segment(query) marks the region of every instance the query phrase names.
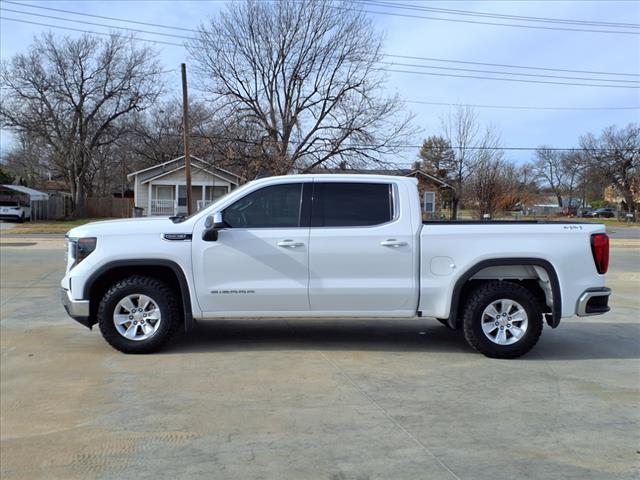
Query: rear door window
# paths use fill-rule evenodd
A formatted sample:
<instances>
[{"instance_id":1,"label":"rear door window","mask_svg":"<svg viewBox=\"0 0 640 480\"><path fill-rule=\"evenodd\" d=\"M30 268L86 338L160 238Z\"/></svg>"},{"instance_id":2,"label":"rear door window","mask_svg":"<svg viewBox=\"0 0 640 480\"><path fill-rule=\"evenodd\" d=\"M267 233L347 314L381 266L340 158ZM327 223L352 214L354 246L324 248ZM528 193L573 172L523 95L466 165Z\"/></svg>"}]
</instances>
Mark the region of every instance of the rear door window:
<instances>
[{"instance_id":1,"label":"rear door window","mask_svg":"<svg viewBox=\"0 0 640 480\"><path fill-rule=\"evenodd\" d=\"M314 182L311 227L357 227L378 225L389 222L393 217L393 204L392 185L387 183L333 182Z\"/></svg>"}]
</instances>

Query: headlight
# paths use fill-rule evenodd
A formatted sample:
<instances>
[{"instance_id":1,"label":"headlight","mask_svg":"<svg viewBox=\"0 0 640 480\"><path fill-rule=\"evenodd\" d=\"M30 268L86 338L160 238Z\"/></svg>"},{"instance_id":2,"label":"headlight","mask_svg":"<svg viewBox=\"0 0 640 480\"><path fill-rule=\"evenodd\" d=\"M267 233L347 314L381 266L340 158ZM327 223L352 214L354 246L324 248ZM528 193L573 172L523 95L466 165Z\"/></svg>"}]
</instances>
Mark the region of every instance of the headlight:
<instances>
[{"instance_id":1,"label":"headlight","mask_svg":"<svg viewBox=\"0 0 640 480\"><path fill-rule=\"evenodd\" d=\"M73 261L72 267L78 264L88 256L94 251L97 245L97 237L85 237L87 238L69 239L70 244L69 253Z\"/></svg>"}]
</instances>

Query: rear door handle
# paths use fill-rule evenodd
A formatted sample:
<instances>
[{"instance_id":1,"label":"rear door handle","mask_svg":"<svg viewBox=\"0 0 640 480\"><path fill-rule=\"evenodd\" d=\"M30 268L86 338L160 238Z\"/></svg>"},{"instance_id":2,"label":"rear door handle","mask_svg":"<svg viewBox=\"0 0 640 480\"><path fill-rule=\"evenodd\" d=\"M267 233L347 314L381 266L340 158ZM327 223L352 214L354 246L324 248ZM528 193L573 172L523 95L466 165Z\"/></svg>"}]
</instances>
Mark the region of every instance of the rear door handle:
<instances>
[{"instance_id":1,"label":"rear door handle","mask_svg":"<svg viewBox=\"0 0 640 480\"><path fill-rule=\"evenodd\" d=\"M403 241L399 241L395 239L390 239L380 242L380 245L388 247L392 247L397 248L399 247L408 245L408 243Z\"/></svg>"},{"instance_id":2,"label":"rear door handle","mask_svg":"<svg viewBox=\"0 0 640 480\"><path fill-rule=\"evenodd\" d=\"M291 240L284 240L277 242L278 247L289 248L294 248L304 246L304 243Z\"/></svg>"}]
</instances>

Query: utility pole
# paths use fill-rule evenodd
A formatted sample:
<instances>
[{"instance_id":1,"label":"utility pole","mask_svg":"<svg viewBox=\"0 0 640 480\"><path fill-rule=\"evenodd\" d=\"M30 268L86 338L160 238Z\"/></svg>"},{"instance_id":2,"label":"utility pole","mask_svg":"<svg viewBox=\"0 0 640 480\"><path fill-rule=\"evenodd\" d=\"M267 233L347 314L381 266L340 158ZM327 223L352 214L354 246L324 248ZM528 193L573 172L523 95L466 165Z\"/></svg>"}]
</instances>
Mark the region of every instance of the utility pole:
<instances>
[{"instance_id":1,"label":"utility pole","mask_svg":"<svg viewBox=\"0 0 640 480\"><path fill-rule=\"evenodd\" d=\"M188 215L192 215L192 198L191 175L190 161L189 140L188 102L187 80L186 71L186 63L181 64L182 81L183 103L183 123L184 145L185 171L187 196L187 211Z\"/></svg>"}]
</instances>

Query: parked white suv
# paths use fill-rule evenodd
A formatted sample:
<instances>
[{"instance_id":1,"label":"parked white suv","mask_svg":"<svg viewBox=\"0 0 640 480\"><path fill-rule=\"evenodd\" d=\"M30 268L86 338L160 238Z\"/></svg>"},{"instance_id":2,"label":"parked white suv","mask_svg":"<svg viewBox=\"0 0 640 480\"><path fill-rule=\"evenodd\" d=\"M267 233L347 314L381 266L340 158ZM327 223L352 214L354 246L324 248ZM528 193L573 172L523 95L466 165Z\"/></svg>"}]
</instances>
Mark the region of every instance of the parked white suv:
<instances>
[{"instance_id":1,"label":"parked white suv","mask_svg":"<svg viewBox=\"0 0 640 480\"><path fill-rule=\"evenodd\" d=\"M151 218L97 222L68 231L68 265L62 284L62 300L70 315L89 328L97 322L104 337L114 348L131 354L157 351L179 327L191 331L195 320L238 317L436 318L452 329L461 328L470 346L490 357L515 358L529 351L538 340L545 322L554 329L563 317L594 315L607 313L610 290L604 286L610 245L603 225L547 222L422 222L416 179L397 177L361 175L296 175L256 180L232 192L208 208L187 218Z\"/></svg>"},{"instance_id":2,"label":"parked white suv","mask_svg":"<svg viewBox=\"0 0 640 480\"><path fill-rule=\"evenodd\" d=\"M7 220L12 220L20 222L24 222L26 220L30 220L31 216L31 207L23 205L17 200L2 200L0 203L0 219Z\"/></svg>"}]
</instances>

